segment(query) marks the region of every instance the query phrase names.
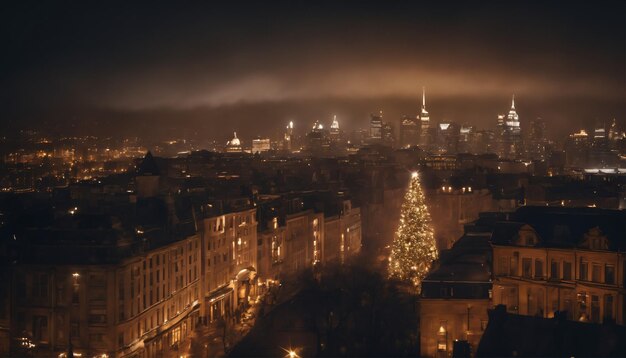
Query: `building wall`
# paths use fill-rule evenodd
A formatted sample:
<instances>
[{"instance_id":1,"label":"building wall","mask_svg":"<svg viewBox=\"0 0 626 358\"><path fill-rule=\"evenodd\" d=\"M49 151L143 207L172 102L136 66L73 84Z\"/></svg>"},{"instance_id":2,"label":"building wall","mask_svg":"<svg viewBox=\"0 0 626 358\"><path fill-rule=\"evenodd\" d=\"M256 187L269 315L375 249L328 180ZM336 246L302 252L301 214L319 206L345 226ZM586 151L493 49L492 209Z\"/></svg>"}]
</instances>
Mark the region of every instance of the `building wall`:
<instances>
[{"instance_id":1,"label":"building wall","mask_svg":"<svg viewBox=\"0 0 626 358\"><path fill-rule=\"evenodd\" d=\"M422 357L449 357L452 353L452 348L454 340L468 340L474 352L486 327L488 319L487 310L490 305L489 299L430 299L422 298L419 303L420 307L420 349ZM469 317L469 328L468 325L468 315Z\"/></svg>"},{"instance_id":2,"label":"building wall","mask_svg":"<svg viewBox=\"0 0 626 358\"><path fill-rule=\"evenodd\" d=\"M155 356L156 352L169 349L191 332L194 322L191 313L198 307L200 271L199 267L198 236L194 235L187 238L159 248L116 265L53 266L35 265L20 265L14 273L15 295L14 316L12 329L14 337L28 337L38 347L40 352L49 352L48 356L54 356L67 351L70 339L75 352L89 357L104 354L111 356ZM179 332L172 338L173 331Z\"/></svg>"},{"instance_id":3,"label":"building wall","mask_svg":"<svg viewBox=\"0 0 626 358\"><path fill-rule=\"evenodd\" d=\"M493 210L494 206L491 193L486 189L478 190L474 190L469 187L459 189L446 186L427 193L429 205L429 210L433 221L438 250L449 249L456 240L463 235L464 229L464 225L478 219L479 213Z\"/></svg>"},{"instance_id":4,"label":"building wall","mask_svg":"<svg viewBox=\"0 0 626 358\"><path fill-rule=\"evenodd\" d=\"M514 246L516 247L494 245L494 271L496 275L493 291L494 305L505 304L509 312L525 315L532 315L544 317L553 317L555 311L567 311L567 317L574 320L596 322L614 321L619 324L626 322L624 315L624 254L605 250L593 250L577 248L567 249Z\"/></svg>"},{"instance_id":5,"label":"building wall","mask_svg":"<svg viewBox=\"0 0 626 358\"><path fill-rule=\"evenodd\" d=\"M113 296L117 306L117 327L114 341L118 349L118 356L133 356L139 352L147 357L153 357L159 353L176 351L183 340L191 333L199 315L201 272L199 248L202 242L197 234L185 239L149 252L143 256L134 258L126 262L117 269L117 285Z\"/></svg>"},{"instance_id":6,"label":"building wall","mask_svg":"<svg viewBox=\"0 0 626 358\"><path fill-rule=\"evenodd\" d=\"M341 226L340 221L338 216L333 217L325 218L324 225L325 236L324 253L324 257L327 262L341 262Z\"/></svg>"},{"instance_id":7,"label":"building wall","mask_svg":"<svg viewBox=\"0 0 626 358\"><path fill-rule=\"evenodd\" d=\"M258 273L257 254L257 224L255 208L238 211L204 219L203 226L202 259L203 280L202 287L204 304L201 313L205 320L210 321L229 315L241 304L247 303L247 296L244 291L250 293L250 281L241 282L236 279L241 270L251 270ZM219 292L226 292L217 296L213 294Z\"/></svg>"}]
</instances>

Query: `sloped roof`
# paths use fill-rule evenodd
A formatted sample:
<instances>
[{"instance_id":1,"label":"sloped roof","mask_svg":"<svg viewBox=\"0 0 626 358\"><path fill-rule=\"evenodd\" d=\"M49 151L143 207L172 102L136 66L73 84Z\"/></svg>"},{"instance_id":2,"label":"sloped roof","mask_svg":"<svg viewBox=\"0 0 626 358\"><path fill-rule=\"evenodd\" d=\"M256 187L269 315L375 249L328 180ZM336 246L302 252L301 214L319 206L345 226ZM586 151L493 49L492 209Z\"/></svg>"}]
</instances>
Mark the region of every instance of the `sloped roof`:
<instances>
[{"instance_id":1,"label":"sloped roof","mask_svg":"<svg viewBox=\"0 0 626 358\"><path fill-rule=\"evenodd\" d=\"M149 150L146 154L137 171L137 176L158 176L161 172L153 156Z\"/></svg>"},{"instance_id":2,"label":"sloped roof","mask_svg":"<svg viewBox=\"0 0 626 358\"><path fill-rule=\"evenodd\" d=\"M509 357L513 356L526 357L554 357L599 356L604 357L617 356L626 356L626 342L623 338L626 334L626 327L610 324L604 325L571 321L559 318L549 319L538 317L509 314L504 306L497 306L495 310L489 310L489 322L481 340L476 353L476 357Z\"/></svg>"},{"instance_id":3,"label":"sloped roof","mask_svg":"<svg viewBox=\"0 0 626 358\"><path fill-rule=\"evenodd\" d=\"M626 212L617 210L611 210L592 208L537 207L528 206L520 208L510 215L510 221L499 221L494 224L493 239L493 244L508 245L513 244L519 230L524 224L530 225L537 233L541 246L554 247L573 247L578 245L586 233L593 228L598 227L603 235L607 235L610 250L621 250L626 249Z\"/></svg>"}]
</instances>

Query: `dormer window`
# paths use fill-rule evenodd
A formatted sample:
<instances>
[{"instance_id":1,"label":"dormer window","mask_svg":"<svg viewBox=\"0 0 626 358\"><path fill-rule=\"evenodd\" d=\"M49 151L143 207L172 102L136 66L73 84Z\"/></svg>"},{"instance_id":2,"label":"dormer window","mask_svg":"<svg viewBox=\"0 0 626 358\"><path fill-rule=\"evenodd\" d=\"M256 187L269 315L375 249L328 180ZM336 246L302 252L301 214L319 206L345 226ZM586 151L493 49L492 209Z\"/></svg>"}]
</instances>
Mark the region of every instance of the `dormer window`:
<instances>
[{"instance_id":1,"label":"dormer window","mask_svg":"<svg viewBox=\"0 0 626 358\"><path fill-rule=\"evenodd\" d=\"M537 234L533 228L529 225L523 225L518 232L518 236L516 244L519 246L536 246L539 241Z\"/></svg>"},{"instance_id":2,"label":"dormer window","mask_svg":"<svg viewBox=\"0 0 626 358\"><path fill-rule=\"evenodd\" d=\"M580 246L587 249L592 250L609 250L609 245L608 238L604 235L598 227L594 227L589 230L584 236Z\"/></svg>"}]
</instances>

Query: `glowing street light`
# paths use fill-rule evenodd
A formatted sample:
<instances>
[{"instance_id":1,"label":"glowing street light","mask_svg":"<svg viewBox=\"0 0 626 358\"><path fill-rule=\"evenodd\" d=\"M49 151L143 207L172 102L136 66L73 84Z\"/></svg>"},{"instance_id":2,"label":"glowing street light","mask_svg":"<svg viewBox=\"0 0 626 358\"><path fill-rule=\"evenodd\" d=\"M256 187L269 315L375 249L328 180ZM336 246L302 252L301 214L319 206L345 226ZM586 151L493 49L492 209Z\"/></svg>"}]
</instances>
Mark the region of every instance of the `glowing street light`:
<instances>
[{"instance_id":1,"label":"glowing street light","mask_svg":"<svg viewBox=\"0 0 626 358\"><path fill-rule=\"evenodd\" d=\"M284 356L286 357L284 358L300 358L300 357L297 353L297 349L293 349L291 348L287 349L280 347L288 354Z\"/></svg>"}]
</instances>

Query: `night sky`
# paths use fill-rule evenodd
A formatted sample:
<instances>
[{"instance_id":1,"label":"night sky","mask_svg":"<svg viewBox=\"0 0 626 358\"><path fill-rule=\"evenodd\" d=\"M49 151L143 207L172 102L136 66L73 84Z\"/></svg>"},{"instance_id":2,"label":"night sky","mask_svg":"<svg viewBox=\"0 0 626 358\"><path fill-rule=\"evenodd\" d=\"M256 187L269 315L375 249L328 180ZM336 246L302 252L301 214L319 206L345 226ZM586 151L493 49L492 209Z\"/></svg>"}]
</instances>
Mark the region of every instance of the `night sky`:
<instances>
[{"instance_id":1,"label":"night sky","mask_svg":"<svg viewBox=\"0 0 626 358\"><path fill-rule=\"evenodd\" d=\"M43 125L63 130L73 125L82 130L115 130L140 133L147 128L220 137L235 129L244 136L272 133L290 119L307 128L315 119L328 121L336 113L344 126L366 126L368 114L383 109L386 121L397 122L402 114L418 114L422 85L427 87L427 106L433 121L448 120L492 128L498 113L507 112L513 92L522 123L540 116L548 121L554 137L596 120L626 120L626 6L624 2L476 2L343 2L339 3L269 2L223 4L128 4L124 2L51 2L46 4L17 2L10 6L4 5L0 17L3 54L0 58L0 101L3 125L11 127Z\"/></svg>"}]
</instances>

